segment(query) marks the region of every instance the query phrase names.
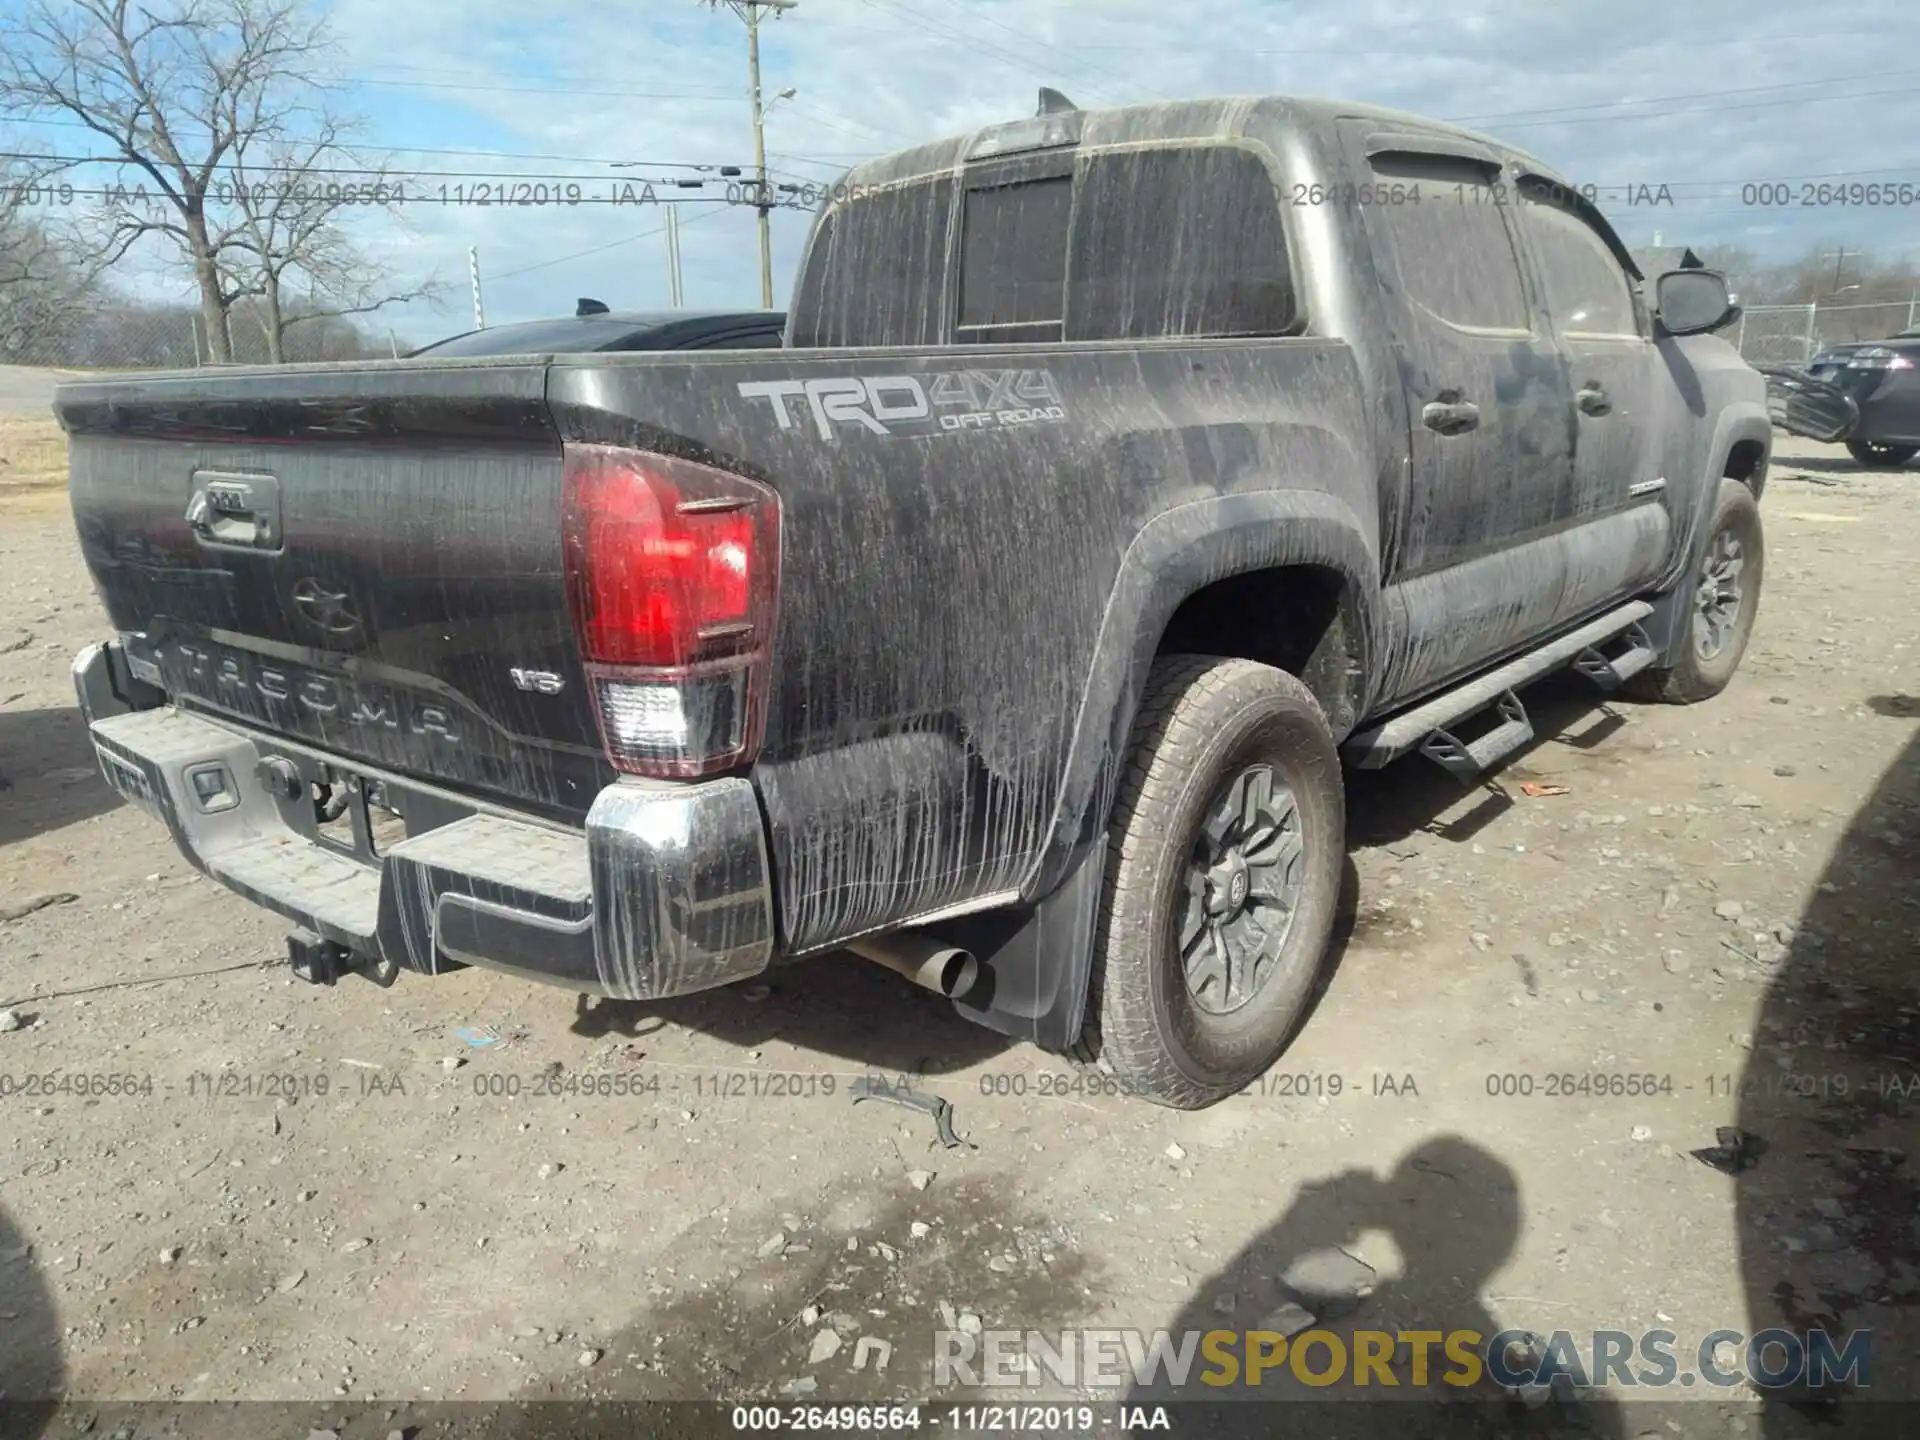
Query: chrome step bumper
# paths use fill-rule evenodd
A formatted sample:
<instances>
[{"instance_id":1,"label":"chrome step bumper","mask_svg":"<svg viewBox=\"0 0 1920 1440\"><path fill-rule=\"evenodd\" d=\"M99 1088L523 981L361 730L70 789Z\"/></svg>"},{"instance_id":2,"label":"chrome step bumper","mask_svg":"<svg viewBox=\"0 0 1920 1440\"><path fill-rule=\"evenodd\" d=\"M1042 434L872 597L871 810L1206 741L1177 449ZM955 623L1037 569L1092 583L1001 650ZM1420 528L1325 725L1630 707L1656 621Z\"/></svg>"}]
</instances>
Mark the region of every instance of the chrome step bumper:
<instances>
[{"instance_id":1,"label":"chrome step bumper","mask_svg":"<svg viewBox=\"0 0 1920 1440\"><path fill-rule=\"evenodd\" d=\"M581 832L497 812L474 801L175 706L128 709L126 674L108 645L94 645L75 660L75 681L104 777L115 790L166 826L186 859L212 878L328 941L427 975L472 963L615 998L648 999L714 988L762 972L774 957L774 931L767 850L758 802L748 781L736 777L683 785L623 779L600 792ZM351 853L318 837L305 784L292 796L270 789L261 772L267 761L281 761L302 775L325 765L379 781L398 794L430 795L434 824L375 855Z\"/></svg>"}]
</instances>

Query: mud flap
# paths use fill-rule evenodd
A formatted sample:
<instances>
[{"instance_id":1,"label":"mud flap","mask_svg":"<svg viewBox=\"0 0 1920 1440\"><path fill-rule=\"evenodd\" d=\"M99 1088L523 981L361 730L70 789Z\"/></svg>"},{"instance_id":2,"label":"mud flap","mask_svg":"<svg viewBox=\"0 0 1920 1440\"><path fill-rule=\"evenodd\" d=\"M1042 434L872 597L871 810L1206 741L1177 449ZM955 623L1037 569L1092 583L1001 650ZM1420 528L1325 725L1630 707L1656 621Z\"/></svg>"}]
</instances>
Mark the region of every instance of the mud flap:
<instances>
[{"instance_id":1,"label":"mud flap","mask_svg":"<svg viewBox=\"0 0 1920 1440\"><path fill-rule=\"evenodd\" d=\"M942 938L971 950L981 965L981 976L965 998L951 1002L961 1016L1001 1033L1059 1052L1077 1043L1083 1030L1097 912L1107 850L1103 841L1085 846L1062 885L1035 905L963 917L940 927Z\"/></svg>"}]
</instances>

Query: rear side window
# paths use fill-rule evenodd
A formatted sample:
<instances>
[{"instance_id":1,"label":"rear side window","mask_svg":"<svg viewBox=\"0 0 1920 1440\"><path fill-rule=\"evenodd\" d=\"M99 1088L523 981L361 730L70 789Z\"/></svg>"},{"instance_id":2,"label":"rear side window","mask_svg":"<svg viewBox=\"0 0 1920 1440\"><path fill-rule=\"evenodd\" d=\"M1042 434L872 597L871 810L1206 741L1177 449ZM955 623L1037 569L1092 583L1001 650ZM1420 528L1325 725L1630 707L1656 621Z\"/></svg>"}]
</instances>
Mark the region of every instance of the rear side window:
<instances>
[{"instance_id":1,"label":"rear side window","mask_svg":"<svg viewBox=\"0 0 1920 1440\"><path fill-rule=\"evenodd\" d=\"M1384 237L1407 300L1442 321L1458 328L1527 332L1530 328L1527 302L1506 216L1508 194L1495 188L1495 171L1468 160L1427 154L1385 153L1371 157L1374 174L1390 184L1369 191L1369 216L1376 233Z\"/></svg>"},{"instance_id":2,"label":"rear side window","mask_svg":"<svg viewBox=\"0 0 1920 1440\"><path fill-rule=\"evenodd\" d=\"M1552 186L1539 184L1522 187L1526 203L1518 208L1537 260L1546 303L1563 333L1637 337L1639 332L1633 296L1627 277L1602 237L1585 220L1552 195Z\"/></svg>"},{"instance_id":3,"label":"rear side window","mask_svg":"<svg viewBox=\"0 0 1920 1440\"><path fill-rule=\"evenodd\" d=\"M943 300L953 189L952 179L942 176L841 202L824 217L815 233L793 301L796 346L934 345L940 343L944 327Z\"/></svg>"},{"instance_id":4,"label":"rear side window","mask_svg":"<svg viewBox=\"0 0 1920 1440\"><path fill-rule=\"evenodd\" d=\"M1295 301L1276 189L1264 165L1252 152L1234 146L1206 146L1095 154L1083 164L1071 257L1066 336L1075 340L1282 334L1296 323Z\"/></svg>"},{"instance_id":5,"label":"rear side window","mask_svg":"<svg viewBox=\"0 0 1920 1440\"><path fill-rule=\"evenodd\" d=\"M1068 231L1073 195L1072 177L1065 175L967 190L965 198L961 247L959 313L955 338L962 343L1029 342L1062 339L1064 321L1064 284Z\"/></svg>"}]
</instances>

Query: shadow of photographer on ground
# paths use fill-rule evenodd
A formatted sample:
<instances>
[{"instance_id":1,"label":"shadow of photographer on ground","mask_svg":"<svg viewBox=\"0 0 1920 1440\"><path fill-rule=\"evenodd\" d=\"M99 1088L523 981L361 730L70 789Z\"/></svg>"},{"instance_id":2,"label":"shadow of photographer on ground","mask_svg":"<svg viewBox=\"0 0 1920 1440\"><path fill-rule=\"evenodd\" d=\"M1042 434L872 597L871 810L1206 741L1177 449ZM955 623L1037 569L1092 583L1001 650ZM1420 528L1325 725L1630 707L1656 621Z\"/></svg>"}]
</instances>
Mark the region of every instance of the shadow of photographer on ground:
<instances>
[{"instance_id":1,"label":"shadow of photographer on ground","mask_svg":"<svg viewBox=\"0 0 1920 1440\"><path fill-rule=\"evenodd\" d=\"M1624 1436L1616 1406L1603 1401L1569 1402L1546 1393L1508 1394L1473 1353L1503 1330L1483 1292L1516 1249L1523 1221L1517 1178L1502 1160L1465 1138L1441 1135L1410 1151L1387 1176L1356 1169L1304 1186L1292 1207L1195 1293L1166 1327L1176 1342L1183 1331L1268 1331L1287 1336L1286 1351L1249 1386L1243 1364L1231 1385L1201 1383L1205 1351L1184 1386L1137 1386L1126 1403L1212 1402L1208 1434L1253 1437L1287 1432L1323 1436L1503 1436L1540 1433ZM1354 1254L1369 1231L1390 1235L1403 1263L1398 1277L1383 1277ZM1365 1384L1358 1383L1364 1353L1372 1358ZM1244 1360L1251 1342L1241 1341L1236 1357Z\"/></svg>"}]
</instances>

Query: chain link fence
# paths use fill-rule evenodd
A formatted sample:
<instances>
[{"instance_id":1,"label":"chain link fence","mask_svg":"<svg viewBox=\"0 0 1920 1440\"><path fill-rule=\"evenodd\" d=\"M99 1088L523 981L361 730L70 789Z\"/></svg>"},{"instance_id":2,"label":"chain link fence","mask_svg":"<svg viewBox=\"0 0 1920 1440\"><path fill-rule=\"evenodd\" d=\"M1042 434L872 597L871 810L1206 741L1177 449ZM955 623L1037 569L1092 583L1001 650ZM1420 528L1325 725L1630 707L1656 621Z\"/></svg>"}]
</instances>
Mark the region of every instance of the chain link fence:
<instances>
[{"instance_id":1,"label":"chain link fence","mask_svg":"<svg viewBox=\"0 0 1920 1440\"><path fill-rule=\"evenodd\" d=\"M70 369L188 368L213 362L199 311L187 307L79 302L64 305L59 313L10 316L0 309L0 363ZM1846 305L1757 305L1746 307L1731 340L1750 364L1803 366L1825 345L1884 338L1920 324L1920 296L1913 301ZM405 354L408 347L389 331L330 319L296 325L286 334L284 350L288 362L347 360ZM231 363L262 364L270 362L265 334L245 316L229 316Z\"/></svg>"},{"instance_id":2,"label":"chain link fence","mask_svg":"<svg viewBox=\"0 0 1920 1440\"><path fill-rule=\"evenodd\" d=\"M1883 339L1920 324L1920 298L1911 301L1845 305L1759 305L1746 307L1731 339L1749 364L1802 366L1827 345Z\"/></svg>"},{"instance_id":3,"label":"chain link fence","mask_svg":"<svg viewBox=\"0 0 1920 1440\"><path fill-rule=\"evenodd\" d=\"M80 302L64 305L57 313L9 316L0 311L0 363L77 370L176 369L214 363L200 312L186 307ZM300 323L288 330L283 341L284 359L288 363L376 358L405 353L406 347L393 334L330 318ZM229 316L231 364L269 364L267 338L259 326L240 314Z\"/></svg>"}]
</instances>

